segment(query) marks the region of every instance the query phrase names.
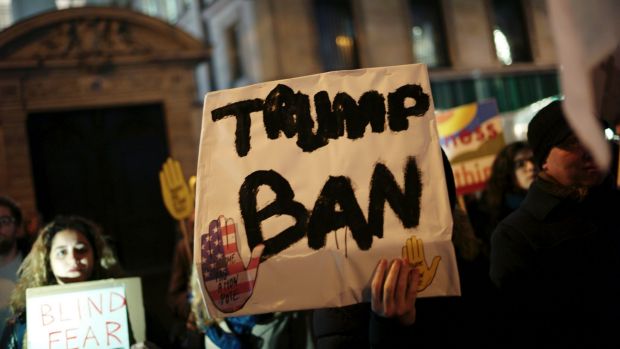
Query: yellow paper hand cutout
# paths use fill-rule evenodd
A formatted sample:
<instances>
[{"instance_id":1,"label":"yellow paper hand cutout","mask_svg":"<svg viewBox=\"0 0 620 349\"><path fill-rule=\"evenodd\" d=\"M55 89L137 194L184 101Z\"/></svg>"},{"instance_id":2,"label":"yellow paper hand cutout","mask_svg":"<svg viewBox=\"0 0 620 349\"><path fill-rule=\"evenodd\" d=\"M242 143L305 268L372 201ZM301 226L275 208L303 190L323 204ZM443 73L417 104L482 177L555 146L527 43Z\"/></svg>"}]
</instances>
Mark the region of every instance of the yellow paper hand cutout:
<instances>
[{"instance_id":1,"label":"yellow paper hand cutout","mask_svg":"<svg viewBox=\"0 0 620 349\"><path fill-rule=\"evenodd\" d=\"M159 174L162 194L165 206L170 214L177 220L182 220L187 218L193 213L194 205L194 195L184 177L182 170L178 161L168 158Z\"/></svg>"},{"instance_id":2,"label":"yellow paper hand cutout","mask_svg":"<svg viewBox=\"0 0 620 349\"><path fill-rule=\"evenodd\" d=\"M188 181L191 193L193 193L195 196L196 190L196 185L197 177L194 175L190 177Z\"/></svg>"},{"instance_id":3,"label":"yellow paper hand cutout","mask_svg":"<svg viewBox=\"0 0 620 349\"><path fill-rule=\"evenodd\" d=\"M406 245L402 247L402 257L407 259L418 271L420 275L420 281L416 291L421 291L427 288L432 282L435 276L441 257L442 256L435 256L432 261L430 268L428 266L425 259L423 241L414 236L406 240Z\"/></svg>"}]
</instances>

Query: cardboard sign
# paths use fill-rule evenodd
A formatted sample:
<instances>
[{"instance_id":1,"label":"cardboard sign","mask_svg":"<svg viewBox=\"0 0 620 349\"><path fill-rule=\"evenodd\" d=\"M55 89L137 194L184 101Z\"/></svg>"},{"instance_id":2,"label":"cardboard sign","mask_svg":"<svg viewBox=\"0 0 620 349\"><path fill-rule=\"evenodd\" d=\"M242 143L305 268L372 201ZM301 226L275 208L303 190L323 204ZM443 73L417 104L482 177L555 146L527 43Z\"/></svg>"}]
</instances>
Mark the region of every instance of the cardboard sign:
<instances>
[{"instance_id":1,"label":"cardboard sign","mask_svg":"<svg viewBox=\"0 0 620 349\"><path fill-rule=\"evenodd\" d=\"M457 194L461 195L475 192L483 189L490 175L493 162L497 154L505 145L501 119L494 99L463 105L437 114L438 129L442 146L451 163L456 183Z\"/></svg>"},{"instance_id":2,"label":"cardboard sign","mask_svg":"<svg viewBox=\"0 0 620 349\"><path fill-rule=\"evenodd\" d=\"M618 125L620 121L620 68L620 5L617 0L600 0L593 2L579 1L549 0L547 3L551 28L557 53L560 76L561 89L565 97L563 109L569 123L582 143L586 146L601 169L609 170L611 162L611 149L601 129L600 117L611 125Z\"/></svg>"},{"instance_id":3,"label":"cardboard sign","mask_svg":"<svg viewBox=\"0 0 620 349\"><path fill-rule=\"evenodd\" d=\"M128 278L76 283L65 285L58 285L27 289L27 324L28 348L98 348L130 348L130 332L138 342L144 341L144 313L142 302L140 282L139 278ZM128 304L131 309L131 333L128 318Z\"/></svg>"},{"instance_id":4,"label":"cardboard sign","mask_svg":"<svg viewBox=\"0 0 620 349\"><path fill-rule=\"evenodd\" d=\"M195 231L194 256L202 291L210 314L217 317L314 308L342 306L369 300L369 282L379 258L397 258L404 254L426 274L419 290L421 297L459 294L460 290L451 238L452 222L427 70L422 64L401 66L334 72L292 79L262 83L246 87L209 93L205 99L197 176L197 207Z\"/></svg>"}]
</instances>

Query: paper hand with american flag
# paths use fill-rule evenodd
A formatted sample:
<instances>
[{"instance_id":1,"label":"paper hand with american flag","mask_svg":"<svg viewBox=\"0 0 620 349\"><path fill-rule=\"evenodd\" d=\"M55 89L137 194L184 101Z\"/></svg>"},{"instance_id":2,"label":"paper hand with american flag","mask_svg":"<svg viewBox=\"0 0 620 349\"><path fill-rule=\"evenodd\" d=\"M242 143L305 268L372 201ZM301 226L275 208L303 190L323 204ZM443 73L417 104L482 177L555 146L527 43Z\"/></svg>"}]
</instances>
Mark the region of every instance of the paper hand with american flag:
<instances>
[{"instance_id":1,"label":"paper hand with american flag","mask_svg":"<svg viewBox=\"0 0 620 349\"><path fill-rule=\"evenodd\" d=\"M236 237L236 227L233 219L220 216L219 218L211 221L209 225L209 231L201 236L202 277L209 296L216 307L224 313L230 313L241 309L253 293L256 277L261 255L264 249L264 245L260 244L252 251L250 260L246 268L238 252Z\"/></svg>"}]
</instances>

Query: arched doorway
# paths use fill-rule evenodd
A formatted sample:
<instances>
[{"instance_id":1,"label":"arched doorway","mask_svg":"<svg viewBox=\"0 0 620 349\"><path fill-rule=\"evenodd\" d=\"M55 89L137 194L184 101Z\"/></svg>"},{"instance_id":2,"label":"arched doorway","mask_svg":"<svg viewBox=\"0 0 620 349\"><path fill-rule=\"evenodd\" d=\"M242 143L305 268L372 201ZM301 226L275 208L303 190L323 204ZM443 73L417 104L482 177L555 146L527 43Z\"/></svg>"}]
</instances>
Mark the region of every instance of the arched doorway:
<instances>
[{"instance_id":1,"label":"arched doorway","mask_svg":"<svg viewBox=\"0 0 620 349\"><path fill-rule=\"evenodd\" d=\"M158 172L167 156L172 156L180 162L186 175L195 174L200 123L200 106L195 95L194 70L196 64L207 60L209 53L204 44L178 29L160 20L120 8L84 7L46 13L15 24L0 33L0 192L19 201L27 216L39 211L47 221L57 214L80 214L98 222L113 241L122 262L128 273L142 278L146 307L166 325L169 317L165 297L175 238L175 224L164 208L159 189Z\"/></svg>"}]
</instances>

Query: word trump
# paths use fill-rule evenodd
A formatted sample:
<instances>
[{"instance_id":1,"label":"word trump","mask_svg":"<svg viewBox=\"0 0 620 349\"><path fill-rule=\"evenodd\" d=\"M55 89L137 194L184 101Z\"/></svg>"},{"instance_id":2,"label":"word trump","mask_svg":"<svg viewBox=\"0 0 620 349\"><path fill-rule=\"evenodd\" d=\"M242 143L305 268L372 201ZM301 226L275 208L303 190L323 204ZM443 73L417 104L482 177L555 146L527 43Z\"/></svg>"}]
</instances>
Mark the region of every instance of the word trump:
<instances>
[{"instance_id":1,"label":"word trump","mask_svg":"<svg viewBox=\"0 0 620 349\"><path fill-rule=\"evenodd\" d=\"M128 342L127 306L124 294L113 290L97 290L86 292L64 294L38 298L36 304L29 304L28 325L29 342L33 344L33 339L37 339L38 344L44 343L46 348L113 348L124 347Z\"/></svg>"},{"instance_id":2,"label":"word trump","mask_svg":"<svg viewBox=\"0 0 620 349\"><path fill-rule=\"evenodd\" d=\"M240 101L212 110L211 115L214 122L232 116L236 117L235 145L238 156L243 157L247 155L250 149L250 137L251 113L262 112L266 134L269 139L276 140L282 132L289 139L297 134L297 145L305 152L311 152L328 144L329 139L337 139L346 133L349 139L362 138L369 123L373 133L382 133L385 128L386 112L390 130L396 132L408 130L408 116L423 117L430 108L430 97L418 84L405 84L387 95L387 112L385 105L385 96L374 90L364 92L357 101L345 92L336 93L332 102L327 91L320 91L313 96L318 126L314 132L314 121L310 114L310 103L309 96L300 92L295 92L287 85L279 84L268 94L265 100L259 98ZM413 106L406 106L408 99L414 100Z\"/></svg>"}]
</instances>

